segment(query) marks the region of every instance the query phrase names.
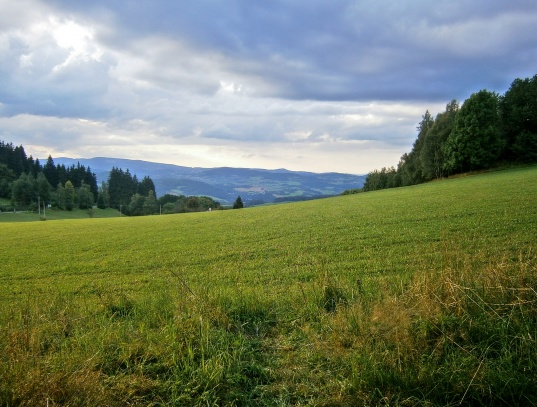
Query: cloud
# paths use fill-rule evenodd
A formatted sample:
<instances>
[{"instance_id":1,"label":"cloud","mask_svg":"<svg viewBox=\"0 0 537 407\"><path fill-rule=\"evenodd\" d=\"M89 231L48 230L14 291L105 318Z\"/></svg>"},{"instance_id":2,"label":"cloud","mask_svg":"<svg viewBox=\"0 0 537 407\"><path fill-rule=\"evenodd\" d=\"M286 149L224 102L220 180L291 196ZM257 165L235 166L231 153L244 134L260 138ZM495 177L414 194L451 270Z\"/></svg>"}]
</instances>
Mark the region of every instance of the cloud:
<instances>
[{"instance_id":1,"label":"cloud","mask_svg":"<svg viewBox=\"0 0 537 407\"><path fill-rule=\"evenodd\" d=\"M434 116L453 98L461 101L482 88L504 92L515 78L533 76L537 60L537 3L525 0L438 1L433 5L423 0L411 2L333 0L253 2L245 0L218 2L205 0L167 1L122 1L96 0L90 3L68 1L0 0L3 12L0 16L0 138L33 147L37 153L52 151L55 155L90 156L95 155L158 160L180 164L213 166L224 165L283 167L298 169L364 172L385 165L395 165L402 153L409 150L416 136L416 126L427 108Z\"/></svg>"},{"instance_id":2,"label":"cloud","mask_svg":"<svg viewBox=\"0 0 537 407\"><path fill-rule=\"evenodd\" d=\"M214 86L201 87L202 91L215 90L213 74L225 75L248 90L252 96L294 99L347 100L395 100L441 98L454 86L455 97L476 79L477 72L493 75L491 61L508 53L518 59L532 47L528 42L535 37L536 6L526 1L505 2L497 1L480 1L470 4L442 1L431 7L427 2L397 3L386 1L345 1L304 3L292 2L253 3L242 1L230 1L223 4L205 1L175 3L165 2L158 3L141 1L136 4L111 10L117 29L107 37L107 45L124 50L135 46L137 54L154 53L144 60L153 62L162 69L160 78L180 79L181 73L196 71ZM170 67L176 76L169 74Z\"/></svg>"},{"instance_id":3,"label":"cloud","mask_svg":"<svg viewBox=\"0 0 537 407\"><path fill-rule=\"evenodd\" d=\"M0 69L2 75L0 81L2 108L2 115L14 115L24 113L43 115L79 116L99 110L97 102L106 91L108 82L107 73L111 61L103 58L103 53L93 41L92 28L83 26L71 20L65 20L50 16L40 19L32 12L27 19L21 21L20 28L7 24L8 28L0 33ZM88 109L89 104L93 109Z\"/></svg>"}]
</instances>

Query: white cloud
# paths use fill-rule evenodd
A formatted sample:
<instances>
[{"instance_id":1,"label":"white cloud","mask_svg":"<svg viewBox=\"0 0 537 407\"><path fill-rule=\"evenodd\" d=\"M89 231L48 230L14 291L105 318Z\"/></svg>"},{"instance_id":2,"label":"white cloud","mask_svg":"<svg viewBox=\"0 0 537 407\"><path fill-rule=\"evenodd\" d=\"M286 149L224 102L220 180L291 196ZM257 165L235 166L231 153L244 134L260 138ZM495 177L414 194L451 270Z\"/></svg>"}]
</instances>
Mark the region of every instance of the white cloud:
<instances>
[{"instance_id":1,"label":"white cloud","mask_svg":"<svg viewBox=\"0 0 537 407\"><path fill-rule=\"evenodd\" d=\"M103 52L93 41L93 29L90 27L85 27L72 21L60 22L55 18L51 18L51 22L52 34L58 46L69 51L67 58L60 64L53 67L52 71L57 72L71 65L79 64L94 60L100 62Z\"/></svg>"}]
</instances>

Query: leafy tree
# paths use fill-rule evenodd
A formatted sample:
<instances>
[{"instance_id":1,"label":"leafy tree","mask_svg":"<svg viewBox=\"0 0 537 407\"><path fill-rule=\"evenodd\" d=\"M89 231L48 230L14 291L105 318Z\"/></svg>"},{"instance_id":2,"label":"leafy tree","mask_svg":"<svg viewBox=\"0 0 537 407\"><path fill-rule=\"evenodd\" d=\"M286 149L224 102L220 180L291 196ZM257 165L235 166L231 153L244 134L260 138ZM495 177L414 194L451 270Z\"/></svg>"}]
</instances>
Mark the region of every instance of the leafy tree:
<instances>
[{"instance_id":1,"label":"leafy tree","mask_svg":"<svg viewBox=\"0 0 537 407\"><path fill-rule=\"evenodd\" d=\"M434 123L431 128L427 131L421 151L420 156L422 167L423 176L425 180L429 180L443 177L445 174L444 170L445 158L445 153L444 146L453 129L455 118L458 112L459 108L458 104L456 100L452 100L446 107L445 112L441 113L436 116Z\"/></svg>"},{"instance_id":2,"label":"leafy tree","mask_svg":"<svg viewBox=\"0 0 537 407\"><path fill-rule=\"evenodd\" d=\"M404 186L413 185L417 183L416 176L418 169L416 164L417 160L416 154L412 154L412 153L404 153L401 157L398 166L397 171L399 175L401 181L401 185Z\"/></svg>"},{"instance_id":3,"label":"leafy tree","mask_svg":"<svg viewBox=\"0 0 537 407\"><path fill-rule=\"evenodd\" d=\"M419 132L416 140L413 145L411 152L402 156L398 168L401 185L412 185L420 183L424 181L423 174L423 166L421 160L421 151L423 147L427 133L434 123L434 121L428 110L427 110L417 128Z\"/></svg>"},{"instance_id":4,"label":"leafy tree","mask_svg":"<svg viewBox=\"0 0 537 407\"><path fill-rule=\"evenodd\" d=\"M75 189L72 182L68 180L65 184L64 189L64 208L69 211L72 211L75 207Z\"/></svg>"},{"instance_id":5,"label":"leafy tree","mask_svg":"<svg viewBox=\"0 0 537 407\"><path fill-rule=\"evenodd\" d=\"M168 203L170 203L175 204L179 199L184 198L185 198L184 195L180 195L165 194L157 199L158 203L158 204L163 206Z\"/></svg>"},{"instance_id":6,"label":"leafy tree","mask_svg":"<svg viewBox=\"0 0 537 407\"><path fill-rule=\"evenodd\" d=\"M345 190L340 194L344 196L346 195L350 195L357 194L362 192L366 192L362 189L364 188L352 188L354 189L349 189Z\"/></svg>"},{"instance_id":7,"label":"leafy tree","mask_svg":"<svg viewBox=\"0 0 537 407\"><path fill-rule=\"evenodd\" d=\"M51 190L52 188L43 172L40 172L37 177L37 192L41 203L45 205L49 203L51 199Z\"/></svg>"},{"instance_id":8,"label":"leafy tree","mask_svg":"<svg viewBox=\"0 0 537 407\"><path fill-rule=\"evenodd\" d=\"M466 100L456 116L453 130L446 141L444 151L446 156L444 167L448 172L462 172L490 167L499 158L503 145L500 134L499 99L497 93L482 90L473 94Z\"/></svg>"},{"instance_id":9,"label":"leafy tree","mask_svg":"<svg viewBox=\"0 0 537 407\"><path fill-rule=\"evenodd\" d=\"M97 207L101 209L104 209L109 206L109 198L108 187L107 183L103 181L100 188L99 187L97 202Z\"/></svg>"},{"instance_id":10,"label":"leafy tree","mask_svg":"<svg viewBox=\"0 0 537 407\"><path fill-rule=\"evenodd\" d=\"M439 113L433 121L427 110L418 127L419 134L410 152L402 155L395 174L384 167L381 171L375 170L369 173L362 190L365 191L403 185L411 185L455 173L478 169L489 168L500 160L527 162L537 162L537 76L523 80L517 78L503 97L493 92L482 90L470 96L460 108L455 99L447 104L445 112Z\"/></svg>"},{"instance_id":11,"label":"leafy tree","mask_svg":"<svg viewBox=\"0 0 537 407\"><path fill-rule=\"evenodd\" d=\"M65 209L65 189L61 183L58 183L56 190L55 200L54 205L59 209Z\"/></svg>"},{"instance_id":12,"label":"leafy tree","mask_svg":"<svg viewBox=\"0 0 537 407\"><path fill-rule=\"evenodd\" d=\"M175 212L174 207L175 207L174 203L168 202L169 203L165 203L162 207L162 210L164 214L171 214Z\"/></svg>"},{"instance_id":13,"label":"leafy tree","mask_svg":"<svg viewBox=\"0 0 537 407\"><path fill-rule=\"evenodd\" d=\"M537 74L533 78L519 79L515 80L500 102L500 108L502 124L502 131L506 146L504 157L510 161L533 162L537 162Z\"/></svg>"},{"instance_id":14,"label":"leafy tree","mask_svg":"<svg viewBox=\"0 0 537 407\"><path fill-rule=\"evenodd\" d=\"M363 190L364 192L383 189L396 187L400 185L398 179L397 172L394 167L389 168L383 167L381 171L375 170L369 173L368 174L364 183Z\"/></svg>"},{"instance_id":15,"label":"leafy tree","mask_svg":"<svg viewBox=\"0 0 537 407\"><path fill-rule=\"evenodd\" d=\"M187 198L186 202L186 206L188 209L190 211L195 212L193 211L198 211L199 205L199 198L196 196L191 196Z\"/></svg>"},{"instance_id":16,"label":"leafy tree","mask_svg":"<svg viewBox=\"0 0 537 407\"><path fill-rule=\"evenodd\" d=\"M82 185L76 190L77 194L78 201L78 205L80 209L90 209L93 207L94 201L94 197L93 193L92 193L89 185L82 182Z\"/></svg>"},{"instance_id":17,"label":"leafy tree","mask_svg":"<svg viewBox=\"0 0 537 407\"><path fill-rule=\"evenodd\" d=\"M175 203L175 211L178 213L182 213L192 211L192 209L189 209L187 205L187 203L190 197L185 196L181 196Z\"/></svg>"},{"instance_id":18,"label":"leafy tree","mask_svg":"<svg viewBox=\"0 0 537 407\"><path fill-rule=\"evenodd\" d=\"M37 197L36 192L36 182L32 175L23 172L17 180L13 181L11 188L12 190L12 199L13 205L22 206L29 206L33 202L35 202Z\"/></svg>"},{"instance_id":19,"label":"leafy tree","mask_svg":"<svg viewBox=\"0 0 537 407\"><path fill-rule=\"evenodd\" d=\"M244 205L243 204L242 198L239 196L238 196L233 204L233 209L238 209L243 208Z\"/></svg>"},{"instance_id":20,"label":"leafy tree","mask_svg":"<svg viewBox=\"0 0 537 407\"><path fill-rule=\"evenodd\" d=\"M159 207L153 191L151 190L150 190L143 204L143 212L146 216L147 215L158 213Z\"/></svg>"},{"instance_id":21,"label":"leafy tree","mask_svg":"<svg viewBox=\"0 0 537 407\"><path fill-rule=\"evenodd\" d=\"M97 195L97 208L102 209L106 209L106 203L104 199L104 197L99 191L99 195Z\"/></svg>"},{"instance_id":22,"label":"leafy tree","mask_svg":"<svg viewBox=\"0 0 537 407\"><path fill-rule=\"evenodd\" d=\"M130 202L126 209L126 213L131 216L139 216L143 215L143 204L144 206L145 197L141 196L141 195L137 193L132 196L132 197Z\"/></svg>"},{"instance_id":23,"label":"leafy tree","mask_svg":"<svg viewBox=\"0 0 537 407\"><path fill-rule=\"evenodd\" d=\"M159 198L158 203L162 206L164 213L172 213L193 212L206 211L210 209L221 209L221 204L209 197L205 196L188 196L180 195L178 196L174 195L166 194ZM173 210L171 210L171 205L173 205Z\"/></svg>"},{"instance_id":24,"label":"leafy tree","mask_svg":"<svg viewBox=\"0 0 537 407\"><path fill-rule=\"evenodd\" d=\"M99 209L104 209L106 208L106 204L103 195L100 193L99 192L96 204Z\"/></svg>"},{"instance_id":25,"label":"leafy tree","mask_svg":"<svg viewBox=\"0 0 537 407\"><path fill-rule=\"evenodd\" d=\"M523 131L516 136L515 141L511 147L512 153L516 161L526 162L528 163L533 162L537 162L537 134L529 131Z\"/></svg>"},{"instance_id":26,"label":"leafy tree","mask_svg":"<svg viewBox=\"0 0 537 407\"><path fill-rule=\"evenodd\" d=\"M206 211L210 209L220 209L221 207L220 203L207 196L203 196L199 197L199 210L202 211Z\"/></svg>"}]
</instances>

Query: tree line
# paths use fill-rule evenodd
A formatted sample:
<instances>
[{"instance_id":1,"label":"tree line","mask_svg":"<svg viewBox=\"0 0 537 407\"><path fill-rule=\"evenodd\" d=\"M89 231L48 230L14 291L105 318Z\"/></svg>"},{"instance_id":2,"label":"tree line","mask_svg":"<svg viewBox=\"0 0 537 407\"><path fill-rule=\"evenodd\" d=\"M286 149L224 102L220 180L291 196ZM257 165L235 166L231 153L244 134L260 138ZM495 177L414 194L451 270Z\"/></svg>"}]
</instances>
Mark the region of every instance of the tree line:
<instances>
[{"instance_id":1,"label":"tree line","mask_svg":"<svg viewBox=\"0 0 537 407\"><path fill-rule=\"evenodd\" d=\"M107 181L102 183L97 198L97 207L104 209L110 207L118 210L125 214L139 215L156 213L155 204L156 206L156 191L154 183L150 177L146 176L139 182L136 175L131 175L130 171L119 168L113 167L109 174ZM146 209L137 208L132 202L134 198L137 203L143 207L147 197ZM132 211L128 210L131 205Z\"/></svg>"},{"instance_id":2,"label":"tree line","mask_svg":"<svg viewBox=\"0 0 537 407\"><path fill-rule=\"evenodd\" d=\"M92 207L98 192L96 175L88 168L79 164L68 167L64 165L55 165L51 155L43 167L38 159L34 160L32 156L27 156L23 146L17 146L0 140L0 198L6 198L11 200L11 209L19 208L34 209L42 205L50 205L60 209L71 210L77 207L84 209Z\"/></svg>"},{"instance_id":3,"label":"tree line","mask_svg":"<svg viewBox=\"0 0 537 407\"><path fill-rule=\"evenodd\" d=\"M97 199L97 207L103 209L108 207L117 209L122 214L130 216L139 216L155 214L165 214L206 211L214 209L221 209L220 203L208 197L202 196L190 196L166 194L157 199L156 194L156 190L153 180L147 175L139 182L136 175L132 175L129 170L113 167L109 174L107 182L102 182Z\"/></svg>"},{"instance_id":4,"label":"tree line","mask_svg":"<svg viewBox=\"0 0 537 407\"><path fill-rule=\"evenodd\" d=\"M456 100L450 101L446 106L445 111L437 114L434 119L427 110L417 128L418 135L410 152L403 154L397 166L369 172L361 191L367 191L418 184L456 174L492 168L497 165L515 163L537 163L537 74L532 78L514 80L507 92L503 95L485 90L472 94L460 107ZM355 190L346 192L359 192Z\"/></svg>"},{"instance_id":5,"label":"tree line","mask_svg":"<svg viewBox=\"0 0 537 407\"><path fill-rule=\"evenodd\" d=\"M2 210L24 209L34 210L46 206L61 210L92 209L95 204L99 209L113 208L125 215L136 216L164 213L179 213L205 211L215 209L222 209L220 203L209 197L174 195L167 194L157 199L154 181L147 175L140 182L136 175L131 174L129 170L113 167L109 174L108 179L97 186L97 178L90 168L79 164L69 167L55 164L50 155L43 167L37 159L27 156L23 146L17 146L0 140L0 198L10 199L11 206L1 206Z\"/></svg>"}]
</instances>

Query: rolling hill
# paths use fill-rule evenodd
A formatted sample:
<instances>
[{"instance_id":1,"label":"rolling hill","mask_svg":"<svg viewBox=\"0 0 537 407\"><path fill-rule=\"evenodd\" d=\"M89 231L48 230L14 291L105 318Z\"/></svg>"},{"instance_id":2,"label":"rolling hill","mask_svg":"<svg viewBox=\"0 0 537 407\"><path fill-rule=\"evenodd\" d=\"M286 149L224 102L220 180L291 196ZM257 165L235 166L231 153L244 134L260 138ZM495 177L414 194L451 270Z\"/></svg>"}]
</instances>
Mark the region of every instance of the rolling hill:
<instances>
[{"instance_id":1,"label":"rolling hill","mask_svg":"<svg viewBox=\"0 0 537 407\"><path fill-rule=\"evenodd\" d=\"M225 167L217 168L208 168L188 167L143 161L100 157L88 159L82 159L61 157L54 159L55 164L61 164L68 166L80 164L90 168L97 176L99 184L107 179L112 167L127 169L141 180L144 176L148 176L154 181L157 195L172 194L189 196L194 195L205 195L217 200L224 205L232 203L239 194L247 205L270 203L275 201L296 200L305 200L315 198L338 195L346 189L362 188L366 176L337 173L318 173L294 171L283 169L273 170Z\"/></svg>"}]
</instances>

